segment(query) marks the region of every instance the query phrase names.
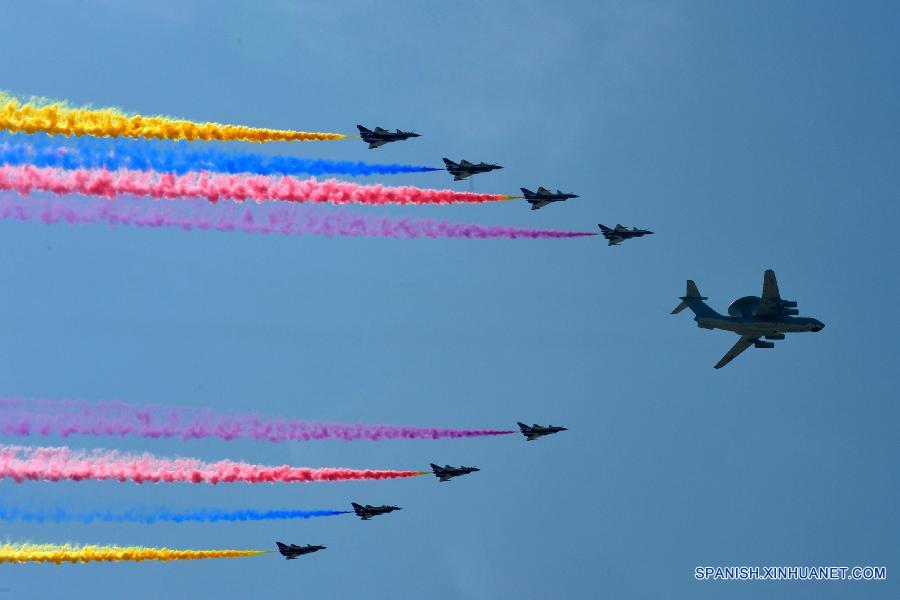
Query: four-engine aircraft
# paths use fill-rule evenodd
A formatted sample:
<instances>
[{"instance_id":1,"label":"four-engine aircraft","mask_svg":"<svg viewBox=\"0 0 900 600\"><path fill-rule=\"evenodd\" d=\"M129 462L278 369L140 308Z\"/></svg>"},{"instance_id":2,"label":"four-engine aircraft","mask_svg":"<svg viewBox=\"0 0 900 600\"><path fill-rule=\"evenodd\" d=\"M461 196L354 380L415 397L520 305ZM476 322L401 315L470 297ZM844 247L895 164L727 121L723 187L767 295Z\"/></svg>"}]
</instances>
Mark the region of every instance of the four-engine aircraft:
<instances>
[{"instance_id":1,"label":"four-engine aircraft","mask_svg":"<svg viewBox=\"0 0 900 600\"><path fill-rule=\"evenodd\" d=\"M298 558L299 556L319 551L325 549L325 546L317 545L313 545L299 546L295 544L287 545L281 542L276 542L279 553L287 559L285 560L292 560Z\"/></svg>"},{"instance_id":2,"label":"four-engine aircraft","mask_svg":"<svg viewBox=\"0 0 900 600\"><path fill-rule=\"evenodd\" d=\"M543 436L557 433L563 431L567 431L567 428L558 426L549 425L545 427L535 424L532 427L518 421L518 425L522 434L526 437L527 441L532 441Z\"/></svg>"},{"instance_id":3,"label":"four-engine aircraft","mask_svg":"<svg viewBox=\"0 0 900 600\"><path fill-rule=\"evenodd\" d=\"M565 201L571 198L578 198L577 194L565 193L559 190L555 193L551 192L543 187L539 187L536 193L524 188L520 188L524 197L531 205L531 210L536 210L551 203L556 202Z\"/></svg>"},{"instance_id":4,"label":"four-engine aircraft","mask_svg":"<svg viewBox=\"0 0 900 600\"><path fill-rule=\"evenodd\" d=\"M628 228L618 224L613 228L606 227L602 224L598 224L604 238L608 240L608 246L618 245L625 240L646 235L653 234L653 231L635 228L637 227Z\"/></svg>"},{"instance_id":5,"label":"four-engine aircraft","mask_svg":"<svg viewBox=\"0 0 900 600\"><path fill-rule=\"evenodd\" d=\"M361 138L368 143L370 149L377 148L387 143L405 140L412 137L419 137L419 134L411 132L405 132L398 129L394 132L388 131L380 127L376 127L373 131L361 125L357 125Z\"/></svg>"},{"instance_id":6,"label":"four-engine aircraft","mask_svg":"<svg viewBox=\"0 0 900 600\"><path fill-rule=\"evenodd\" d=\"M476 174L489 172L498 169L504 168L499 165L482 162L478 164L474 164L464 159L457 163L445 158L443 158L447 171L454 176L454 181L462 180Z\"/></svg>"},{"instance_id":7,"label":"four-engine aircraft","mask_svg":"<svg viewBox=\"0 0 900 600\"><path fill-rule=\"evenodd\" d=\"M368 505L363 506L355 502L351 503L355 513L358 516L363 520L368 520L375 516L386 514L401 509L400 507L387 505L377 506Z\"/></svg>"},{"instance_id":8,"label":"four-engine aircraft","mask_svg":"<svg viewBox=\"0 0 900 600\"><path fill-rule=\"evenodd\" d=\"M430 465L435 476L442 482L448 481L455 477L475 472L481 470L476 467L464 467L466 466L454 467L447 465L441 467L433 463L430 464Z\"/></svg>"},{"instance_id":9,"label":"four-engine aircraft","mask_svg":"<svg viewBox=\"0 0 900 600\"><path fill-rule=\"evenodd\" d=\"M687 279L685 296L681 297L681 302L671 313L676 314L689 307L695 314L695 320L700 328L709 329L721 329L734 332L741 336L739 340L714 367L718 369L724 366L752 345L757 348L774 348L774 342L761 340L784 340L785 333L802 332L818 332L824 328L824 324L815 318L798 317L797 301L782 300L779 290L774 270L765 270L762 296L746 296L732 302L728 309L728 316L719 314L702 301L708 299L701 296L695 282Z\"/></svg>"}]
</instances>

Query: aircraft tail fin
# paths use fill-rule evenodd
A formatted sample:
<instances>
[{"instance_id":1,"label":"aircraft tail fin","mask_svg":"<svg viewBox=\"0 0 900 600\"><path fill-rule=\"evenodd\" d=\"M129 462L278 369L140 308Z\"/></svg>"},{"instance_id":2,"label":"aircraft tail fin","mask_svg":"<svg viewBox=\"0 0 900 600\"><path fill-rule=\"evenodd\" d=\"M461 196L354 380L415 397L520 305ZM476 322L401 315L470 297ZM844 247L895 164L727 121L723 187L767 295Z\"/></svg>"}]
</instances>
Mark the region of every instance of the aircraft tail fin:
<instances>
[{"instance_id":1,"label":"aircraft tail fin","mask_svg":"<svg viewBox=\"0 0 900 600\"><path fill-rule=\"evenodd\" d=\"M673 310L671 314L678 314L686 308L690 308L696 316L705 315L713 315L718 314L702 301L708 298L701 296L697 287L693 280L687 280L686 285L686 295L681 297L681 303Z\"/></svg>"},{"instance_id":2,"label":"aircraft tail fin","mask_svg":"<svg viewBox=\"0 0 900 600\"><path fill-rule=\"evenodd\" d=\"M360 133L372 133L372 131L365 127L361 125L357 125L357 127Z\"/></svg>"},{"instance_id":3,"label":"aircraft tail fin","mask_svg":"<svg viewBox=\"0 0 900 600\"><path fill-rule=\"evenodd\" d=\"M442 159L445 164L447 168L458 168L459 166L458 164L446 158Z\"/></svg>"},{"instance_id":4,"label":"aircraft tail fin","mask_svg":"<svg viewBox=\"0 0 900 600\"><path fill-rule=\"evenodd\" d=\"M521 432L525 433L529 428L527 425L521 422L517 422L517 424L519 427Z\"/></svg>"},{"instance_id":5,"label":"aircraft tail fin","mask_svg":"<svg viewBox=\"0 0 900 600\"><path fill-rule=\"evenodd\" d=\"M525 188L520 188L520 189L525 197L534 196L534 192L531 191Z\"/></svg>"},{"instance_id":6,"label":"aircraft tail fin","mask_svg":"<svg viewBox=\"0 0 900 600\"><path fill-rule=\"evenodd\" d=\"M351 504L355 511L356 510L362 510L363 508L362 506L354 502L351 502Z\"/></svg>"},{"instance_id":7,"label":"aircraft tail fin","mask_svg":"<svg viewBox=\"0 0 900 600\"><path fill-rule=\"evenodd\" d=\"M602 224L598 224L598 226L601 230L603 232L610 232L613 230L612 229Z\"/></svg>"}]
</instances>

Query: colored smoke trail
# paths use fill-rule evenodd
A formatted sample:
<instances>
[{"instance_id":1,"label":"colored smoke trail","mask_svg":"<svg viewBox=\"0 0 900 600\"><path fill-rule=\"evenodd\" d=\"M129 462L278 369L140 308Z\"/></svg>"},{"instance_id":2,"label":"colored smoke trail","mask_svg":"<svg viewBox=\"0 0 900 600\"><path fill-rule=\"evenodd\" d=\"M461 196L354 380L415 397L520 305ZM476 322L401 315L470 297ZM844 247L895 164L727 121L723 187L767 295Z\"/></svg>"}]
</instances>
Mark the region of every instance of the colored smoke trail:
<instances>
[{"instance_id":1,"label":"colored smoke trail","mask_svg":"<svg viewBox=\"0 0 900 600\"><path fill-rule=\"evenodd\" d=\"M265 466L224 460L214 463L208 463L188 458L165 459L148 454L126 454L111 450L74 450L64 447L38 447L0 446L0 478L10 478L19 483L29 480L48 481L116 480L120 482L131 481L135 483L176 483L282 483L324 481L379 480L413 477L429 473L418 471L378 470L360 470L344 468L311 468L287 466Z\"/></svg>"},{"instance_id":2,"label":"colored smoke trail","mask_svg":"<svg viewBox=\"0 0 900 600\"><path fill-rule=\"evenodd\" d=\"M24 101L0 91L0 128L15 133L32 133L42 132L50 135L141 138L176 140L209 140L262 142L281 141L314 141L346 139L344 134L270 129L208 122L197 122L161 116L128 115L114 108L95 109L71 107L61 103L45 104Z\"/></svg>"},{"instance_id":3,"label":"colored smoke trail","mask_svg":"<svg viewBox=\"0 0 900 600\"><path fill-rule=\"evenodd\" d=\"M193 172L183 175L166 174L149 171L86 169L63 170L25 166L0 166L0 190L15 191L24 196L34 192L48 192L60 195L71 194L94 195L113 199L121 195L129 195L160 199L205 199L214 203L221 200L266 202L315 203L384 205L389 204L446 204L491 202L516 198L512 196L417 188L412 186L386 187L380 185L364 185L332 179L320 182L313 178L302 180L288 176L276 177L253 175L212 174L205 172Z\"/></svg>"},{"instance_id":4,"label":"colored smoke trail","mask_svg":"<svg viewBox=\"0 0 900 600\"><path fill-rule=\"evenodd\" d=\"M15 544L7 543L0 545L0 563L22 563L31 562L63 564L68 563L111 562L176 561L224 558L234 558L255 556L268 553L268 551L223 549L217 550L181 550L133 546L30 544Z\"/></svg>"},{"instance_id":5,"label":"colored smoke trail","mask_svg":"<svg viewBox=\"0 0 900 600\"><path fill-rule=\"evenodd\" d=\"M110 226L127 225L138 227L210 230L226 232L236 231L259 234L277 234L293 236L312 235L406 239L429 238L502 239L559 239L595 236L593 232L547 230L451 223L430 219L416 219L367 216L341 211L335 212L309 207L258 207L254 210L244 207L201 205L186 206L182 205L147 206L135 203L129 205L97 199L75 199L35 202L0 196L0 220L37 221L47 224L105 224Z\"/></svg>"},{"instance_id":6,"label":"colored smoke trail","mask_svg":"<svg viewBox=\"0 0 900 600\"><path fill-rule=\"evenodd\" d=\"M74 434L97 436L137 436L147 438L203 439L213 437L225 440L243 439L262 440L274 442L337 439L346 441L361 440L469 438L510 434L515 431L484 429L457 429L379 425L321 423L279 418L269 418L254 414L227 414L208 409L174 406L134 405L116 401L101 402L32 400L0 398L0 434L21 436L38 435L67 437Z\"/></svg>"},{"instance_id":7,"label":"colored smoke trail","mask_svg":"<svg viewBox=\"0 0 900 600\"><path fill-rule=\"evenodd\" d=\"M30 164L39 167L55 167L67 169L117 169L150 170L166 173L185 174L195 170L230 174L251 173L262 175L293 175L300 174L319 175L336 174L356 176L381 175L439 171L444 169L424 166L338 161L246 153L226 152L212 148L199 149L185 142L178 142L162 146L142 140L100 140L88 137L73 139L63 146L43 136L24 141L22 136L7 136L0 144L0 163L15 165Z\"/></svg>"},{"instance_id":8,"label":"colored smoke trail","mask_svg":"<svg viewBox=\"0 0 900 600\"><path fill-rule=\"evenodd\" d=\"M6 508L0 507L0 520L8 522L19 521L42 524L47 523L79 522L87 524L102 522L150 524L161 522L186 523L241 522L275 520L295 520L351 514L353 511L321 510L255 510L251 509L237 510L202 509L178 512L163 508L149 510L141 509L132 509L124 512L102 511L94 511L82 513L73 513L64 508L58 508L50 510Z\"/></svg>"}]
</instances>

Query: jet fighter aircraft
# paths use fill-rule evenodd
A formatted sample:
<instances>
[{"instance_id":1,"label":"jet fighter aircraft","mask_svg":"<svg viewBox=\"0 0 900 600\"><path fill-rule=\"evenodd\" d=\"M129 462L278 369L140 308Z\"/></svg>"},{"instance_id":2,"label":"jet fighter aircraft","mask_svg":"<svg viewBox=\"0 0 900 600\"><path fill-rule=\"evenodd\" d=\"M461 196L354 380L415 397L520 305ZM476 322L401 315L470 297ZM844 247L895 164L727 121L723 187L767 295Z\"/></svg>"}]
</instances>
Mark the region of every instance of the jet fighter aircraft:
<instances>
[{"instance_id":1,"label":"jet fighter aircraft","mask_svg":"<svg viewBox=\"0 0 900 600\"><path fill-rule=\"evenodd\" d=\"M761 340L760 337L770 340L783 340L787 332L818 332L824 328L824 323L814 318L798 317L797 302L781 299L774 270L766 270L764 274L762 297L746 296L732 302L728 309L728 316L719 314L702 301L708 299L701 296L695 282L687 279L685 296L681 297L681 302L671 313L676 314L687 308L693 310L698 327L706 329L721 329L735 332L741 336L739 340L713 368L720 369L752 345L757 348L774 348L774 342Z\"/></svg>"},{"instance_id":2,"label":"jet fighter aircraft","mask_svg":"<svg viewBox=\"0 0 900 600\"><path fill-rule=\"evenodd\" d=\"M567 431L567 428L558 426L547 425L546 427L535 424L530 427L518 421L518 425L522 434L526 437L527 441L532 441L543 436L557 433L563 431Z\"/></svg>"},{"instance_id":3,"label":"jet fighter aircraft","mask_svg":"<svg viewBox=\"0 0 900 600\"><path fill-rule=\"evenodd\" d=\"M355 503L351 503L355 513L363 520L368 520L375 516L389 513L396 510L401 510L401 508L396 506L383 505L381 506L362 505Z\"/></svg>"},{"instance_id":4,"label":"jet fighter aircraft","mask_svg":"<svg viewBox=\"0 0 900 600\"><path fill-rule=\"evenodd\" d=\"M287 545L281 542L276 542L280 554L286 558L286 560L292 560L298 558L299 556L319 551L325 549L325 546L317 545L313 545L299 546L295 544Z\"/></svg>"},{"instance_id":5,"label":"jet fighter aircraft","mask_svg":"<svg viewBox=\"0 0 900 600\"><path fill-rule=\"evenodd\" d=\"M466 466L454 467L447 465L441 467L432 463L430 465L435 476L442 482L448 481L452 478L481 470L475 467L464 467Z\"/></svg>"},{"instance_id":6,"label":"jet fighter aircraft","mask_svg":"<svg viewBox=\"0 0 900 600\"><path fill-rule=\"evenodd\" d=\"M648 230L640 229L633 227L630 229L619 224L616 225L615 228L609 228L599 223L598 226L601 230L602 234L608 241L609 246L617 245L625 240L650 234L654 233Z\"/></svg>"},{"instance_id":7,"label":"jet fighter aircraft","mask_svg":"<svg viewBox=\"0 0 900 600\"><path fill-rule=\"evenodd\" d=\"M419 134L411 132L404 132L398 129L394 132L388 131L380 127L376 127L374 131L366 128L361 125L357 125L361 138L368 143L370 149L377 148L387 143L405 140L411 137L419 137Z\"/></svg>"},{"instance_id":8,"label":"jet fighter aircraft","mask_svg":"<svg viewBox=\"0 0 900 600\"><path fill-rule=\"evenodd\" d=\"M464 159L458 164L446 158L443 158L447 171L454 176L454 181L463 180L475 174L483 173L498 169L504 168L499 165L482 162L478 164L474 164Z\"/></svg>"},{"instance_id":9,"label":"jet fighter aircraft","mask_svg":"<svg viewBox=\"0 0 900 600\"><path fill-rule=\"evenodd\" d=\"M539 187L537 193L531 191L525 188L520 188L524 197L531 205L531 210L536 210L551 203L556 202L564 201L571 198L577 198L578 195L562 192L558 189L556 193L551 192L543 187Z\"/></svg>"}]
</instances>

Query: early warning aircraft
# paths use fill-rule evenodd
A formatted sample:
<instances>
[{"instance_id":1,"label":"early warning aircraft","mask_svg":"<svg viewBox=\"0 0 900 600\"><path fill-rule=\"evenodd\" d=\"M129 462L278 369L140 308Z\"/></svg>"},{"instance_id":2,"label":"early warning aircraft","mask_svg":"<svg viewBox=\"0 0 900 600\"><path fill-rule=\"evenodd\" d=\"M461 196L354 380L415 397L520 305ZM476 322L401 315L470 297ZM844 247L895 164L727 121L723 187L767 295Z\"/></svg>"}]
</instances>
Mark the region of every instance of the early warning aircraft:
<instances>
[{"instance_id":1,"label":"early warning aircraft","mask_svg":"<svg viewBox=\"0 0 900 600\"><path fill-rule=\"evenodd\" d=\"M774 270L765 270L762 297L746 296L732 302L728 309L728 316L719 314L702 301L708 299L701 296L695 282L687 279L685 296L681 297L681 302L671 313L676 314L689 307L695 314L695 320L700 328L709 329L721 329L735 332L742 337L715 366L716 370L723 367L752 345L757 348L774 348L774 342L760 340L761 336L768 340L783 340L787 332L818 332L824 328L824 323L814 318L798 317L797 302L785 300L781 298Z\"/></svg>"},{"instance_id":2,"label":"early warning aircraft","mask_svg":"<svg viewBox=\"0 0 900 600\"><path fill-rule=\"evenodd\" d=\"M454 467L447 465L441 467L432 463L430 465L435 476L438 477L441 482L449 481L451 478L479 471L480 469L473 467L464 467L466 466Z\"/></svg>"},{"instance_id":3,"label":"early warning aircraft","mask_svg":"<svg viewBox=\"0 0 900 600\"><path fill-rule=\"evenodd\" d=\"M537 193L531 191L525 188L520 188L524 197L531 205L531 210L536 210L554 202L566 201L567 199L580 197L577 194L565 193L559 190L555 193L551 192L543 187L539 187Z\"/></svg>"},{"instance_id":4,"label":"early warning aircraft","mask_svg":"<svg viewBox=\"0 0 900 600\"><path fill-rule=\"evenodd\" d=\"M628 239L639 237L654 233L651 231L633 227L630 229L619 224L612 228L607 227L602 224L598 224L602 234L608 241L609 246L617 245Z\"/></svg>"},{"instance_id":5,"label":"early warning aircraft","mask_svg":"<svg viewBox=\"0 0 900 600\"><path fill-rule=\"evenodd\" d=\"M454 181L462 180L476 174L489 172L498 169L504 168L499 165L482 162L478 164L474 164L464 159L458 164L446 158L443 158L447 171L454 176Z\"/></svg>"},{"instance_id":6,"label":"early warning aircraft","mask_svg":"<svg viewBox=\"0 0 900 600\"><path fill-rule=\"evenodd\" d=\"M354 502L355 503L351 503L355 513L358 516L363 520L368 520L375 516L389 513L401 509L400 507L387 505L377 506L368 505L363 506Z\"/></svg>"},{"instance_id":7,"label":"early warning aircraft","mask_svg":"<svg viewBox=\"0 0 900 600\"><path fill-rule=\"evenodd\" d=\"M281 542L276 542L280 554L286 558L286 560L292 560L298 558L299 556L319 551L325 549L325 546L317 545L313 545L299 546L295 544L287 545Z\"/></svg>"},{"instance_id":8,"label":"early warning aircraft","mask_svg":"<svg viewBox=\"0 0 900 600\"><path fill-rule=\"evenodd\" d=\"M549 425L545 427L535 424L530 427L518 421L518 425L522 434L526 437L527 441L532 441L543 436L557 433L563 431L567 431L567 428L563 427Z\"/></svg>"},{"instance_id":9,"label":"early warning aircraft","mask_svg":"<svg viewBox=\"0 0 900 600\"><path fill-rule=\"evenodd\" d=\"M404 132L398 129L394 132L388 131L380 127L376 127L374 131L367 128L361 125L357 125L361 138L368 143L370 149L377 148L387 143L405 140L411 137L419 137L419 134L411 132Z\"/></svg>"}]
</instances>

